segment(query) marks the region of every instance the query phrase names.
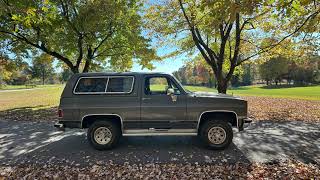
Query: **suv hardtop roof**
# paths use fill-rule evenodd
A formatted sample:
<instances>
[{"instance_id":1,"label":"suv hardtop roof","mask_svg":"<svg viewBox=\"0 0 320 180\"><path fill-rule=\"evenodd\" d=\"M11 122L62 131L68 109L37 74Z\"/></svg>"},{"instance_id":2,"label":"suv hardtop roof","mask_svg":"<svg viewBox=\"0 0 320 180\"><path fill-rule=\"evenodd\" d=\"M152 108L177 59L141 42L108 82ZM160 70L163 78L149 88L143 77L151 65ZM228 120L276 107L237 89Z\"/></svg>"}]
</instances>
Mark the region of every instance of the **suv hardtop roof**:
<instances>
[{"instance_id":1,"label":"suv hardtop roof","mask_svg":"<svg viewBox=\"0 0 320 180\"><path fill-rule=\"evenodd\" d=\"M146 75L144 74L151 75L168 75L168 73L158 72L92 72L88 73L79 73L74 75L79 76L108 76L125 75Z\"/></svg>"}]
</instances>

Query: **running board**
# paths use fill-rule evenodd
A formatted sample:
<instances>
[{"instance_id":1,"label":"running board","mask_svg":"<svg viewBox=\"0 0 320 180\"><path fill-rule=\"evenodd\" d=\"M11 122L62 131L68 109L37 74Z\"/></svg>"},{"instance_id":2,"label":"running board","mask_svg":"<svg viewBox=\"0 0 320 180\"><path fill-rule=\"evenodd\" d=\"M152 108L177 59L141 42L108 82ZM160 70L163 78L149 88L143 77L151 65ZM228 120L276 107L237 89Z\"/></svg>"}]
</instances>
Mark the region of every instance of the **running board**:
<instances>
[{"instance_id":1,"label":"running board","mask_svg":"<svg viewBox=\"0 0 320 180\"><path fill-rule=\"evenodd\" d=\"M195 129L155 129L151 128L149 129L142 129L128 130L124 130L123 132L123 136L196 136L197 134L197 130Z\"/></svg>"}]
</instances>

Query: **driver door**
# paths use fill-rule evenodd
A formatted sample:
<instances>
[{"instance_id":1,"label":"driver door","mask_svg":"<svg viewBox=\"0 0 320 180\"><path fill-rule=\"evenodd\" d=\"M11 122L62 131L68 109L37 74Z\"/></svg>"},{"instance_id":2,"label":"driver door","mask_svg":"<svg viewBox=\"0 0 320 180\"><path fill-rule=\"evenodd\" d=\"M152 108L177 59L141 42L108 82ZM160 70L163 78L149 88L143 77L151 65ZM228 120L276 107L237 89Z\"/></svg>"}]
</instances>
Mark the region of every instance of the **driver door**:
<instances>
[{"instance_id":1,"label":"driver door","mask_svg":"<svg viewBox=\"0 0 320 180\"><path fill-rule=\"evenodd\" d=\"M146 75L143 80L144 82L142 90L141 111L141 122L142 129L179 129L184 128L183 123L186 119L186 95L182 93L182 92L175 83L169 76L163 75ZM168 88L174 89L174 94L170 95L167 95Z\"/></svg>"}]
</instances>

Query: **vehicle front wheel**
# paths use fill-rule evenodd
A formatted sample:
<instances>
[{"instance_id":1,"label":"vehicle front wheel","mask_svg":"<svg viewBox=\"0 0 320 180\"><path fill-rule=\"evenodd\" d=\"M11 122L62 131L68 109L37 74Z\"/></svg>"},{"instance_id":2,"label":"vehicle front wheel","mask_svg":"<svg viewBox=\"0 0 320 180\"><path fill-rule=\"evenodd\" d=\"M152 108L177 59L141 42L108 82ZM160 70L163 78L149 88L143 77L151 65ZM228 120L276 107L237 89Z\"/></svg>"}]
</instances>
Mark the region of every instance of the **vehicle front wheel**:
<instances>
[{"instance_id":1,"label":"vehicle front wheel","mask_svg":"<svg viewBox=\"0 0 320 180\"><path fill-rule=\"evenodd\" d=\"M219 120L213 120L211 121L206 122L199 128L201 128L199 134L202 141L206 146L210 149L218 150L227 148L230 144L232 142L233 136L233 131L231 125L227 122Z\"/></svg>"},{"instance_id":2,"label":"vehicle front wheel","mask_svg":"<svg viewBox=\"0 0 320 180\"><path fill-rule=\"evenodd\" d=\"M105 150L113 148L117 143L120 137L120 128L115 124L109 121L95 121L89 128L87 133L87 137L89 142L95 149L100 150Z\"/></svg>"}]
</instances>

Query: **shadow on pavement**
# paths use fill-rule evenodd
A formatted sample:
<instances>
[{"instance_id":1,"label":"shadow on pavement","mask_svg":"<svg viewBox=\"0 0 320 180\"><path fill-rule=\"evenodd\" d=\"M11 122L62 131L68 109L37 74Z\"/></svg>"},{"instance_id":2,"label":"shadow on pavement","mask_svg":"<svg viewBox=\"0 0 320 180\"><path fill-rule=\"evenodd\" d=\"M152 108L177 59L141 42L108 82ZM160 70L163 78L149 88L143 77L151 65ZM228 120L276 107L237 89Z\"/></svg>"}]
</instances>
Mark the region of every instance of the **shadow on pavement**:
<instances>
[{"instance_id":1,"label":"shadow on pavement","mask_svg":"<svg viewBox=\"0 0 320 180\"><path fill-rule=\"evenodd\" d=\"M94 164L96 163L101 164L111 163L120 164L128 163L133 164L158 163L165 163L169 162L176 163L196 163L200 164L213 163L234 163L238 162L249 163L249 162L241 151L233 144L227 149L223 151L214 151L206 149L200 145L197 138L193 137L123 137L120 141L119 145L114 149L106 151L98 151L93 149L88 143L84 134L80 135L71 135L42 147L23 155L21 155L11 160L10 164L31 163L42 164L49 163L60 164L60 163L80 166Z\"/></svg>"},{"instance_id":2,"label":"shadow on pavement","mask_svg":"<svg viewBox=\"0 0 320 180\"><path fill-rule=\"evenodd\" d=\"M234 141L238 148L242 150L246 154L249 159L261 162L264 162L281 159L287 159L291 157L302 161L308 163L320 163L320 124L316 124L306 123L298 121L282 122L266 121L263 121L252 124L247 130L236 135Z\"/></svg>"},{"instance_id":3,"label":"shadow on pavement","mask_svg":"<svg viewBox=\"0 0 320 180\"><path fill-rule=\"evenodd\" d=\"M254 123L246 130L242 132L234 134L234 140L230 147L221 151L216 151L205 149L199 142L198 137L123 137L118 145L115 149L107 151L98 151L93 149L87 142L84 131L80 130L68 130L65 132L58 132L53 128L51 123L39 122L40 123L22 122L14 122L0 121L0 160L2 164L14 165L21 164L45 164L49 163L60 164L60 163L79 166L83 166L97 163L100 164L105 164L111 161L116 164L123 164L127 162L131 164L160 163L190 163L207 164L234 163L238 162L247 163L254 161L265 162L277 160L280 158L288 158L292 156L307 162L315 162L319 161L320 149L319 134L320 128L320 124L309 124L301 122L270 122L272 121Z\"/></svg>"}]
</instances>

